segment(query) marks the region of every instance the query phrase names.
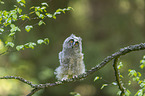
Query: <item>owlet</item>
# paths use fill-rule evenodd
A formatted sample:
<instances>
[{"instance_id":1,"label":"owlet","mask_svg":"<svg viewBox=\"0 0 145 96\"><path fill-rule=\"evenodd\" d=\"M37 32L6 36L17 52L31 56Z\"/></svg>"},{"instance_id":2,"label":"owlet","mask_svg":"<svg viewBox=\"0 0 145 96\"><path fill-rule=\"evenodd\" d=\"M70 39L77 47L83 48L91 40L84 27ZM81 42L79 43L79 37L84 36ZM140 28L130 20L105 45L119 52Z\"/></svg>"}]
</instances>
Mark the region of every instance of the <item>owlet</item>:
<instances>
[{"instance_id":1,"label":"owlet","mask_svg":"<svg viewBox=\"0 0 145 96\"><path fill-rule=\"evenodd\" d=\"M59 54L59 58L60 66L58 68L57 67L55 71L56 77L59 81L60 80L71 78L76 75L81 75L79 74L85 73L85 67L83 59L82 47L82 43L81 40L83 40L79 37L76 37L76 36L72 34L72 35L67 38L66 39L63 44L63 49Z\"/></svg>"}]
</instances>

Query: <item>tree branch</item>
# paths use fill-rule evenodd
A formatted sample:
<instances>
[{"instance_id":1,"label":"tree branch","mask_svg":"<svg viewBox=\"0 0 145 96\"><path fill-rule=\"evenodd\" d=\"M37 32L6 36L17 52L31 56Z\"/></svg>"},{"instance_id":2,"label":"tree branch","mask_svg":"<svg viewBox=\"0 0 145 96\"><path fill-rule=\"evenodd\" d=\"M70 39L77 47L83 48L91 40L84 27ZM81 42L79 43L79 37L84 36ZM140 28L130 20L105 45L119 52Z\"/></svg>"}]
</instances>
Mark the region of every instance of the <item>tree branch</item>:
<instances>
[{"instance_id":1,"label":"tree branch","mask_svg":"<svg viewBox=\"0 0 145 96\"><path fill-rule=\"evenodd\" d=\"M31 96L41 89L42 88L35 88L26 96Z\"/></svg>"},{"instance_id":2,"label":"tree branch","mask_svg":"<svg viewBox=\"0 0 145 96\"><path fill-rule=\"evenodd\" d=\"M6 54L9 50L9 47L7 50L1 53L0 54L1 55L2 55Z\"/></svg>"},{"instance_id":3,"label":"tree branch","mask_svg":"<svg viewBox=\"0 0 145 96\"><path fill-rule=\"evenodd\" d=\"M120 57L116 57L113 62L113 66L115 71L115 75L118 86L121 91L121 92L120 96L124 96L125 95L125 91L126 91L124 87L123 88L123 84L120 78L120 73L117 67L118 58Z\"/></svg>"},{"instance_id":4,"label":"tree branch","mask_svg":"<svg viewBox=\"0 0 145 96\"><path fill-rule=\"evenodd\" d=\"M0 79L16 79L24 83L29 85L33 88L35 88L35 85L30 82L29 81L24 79L24 78L13 76L2 76L4 77L0 77Z\"/></svg>"},{"instance_id":5,"label":"tree branch","mask_svg":"<svg viewBox=\"0 0 145 96\"><path fill-rule=\"evenodd\" d=\"M64 80L62 81L58 81L53 83L39 84L33 84L30 82L20 77L8 76L0 77L0 79L16 79L31 86L33 88L35 88L31 91L32 92L27 95L30 96L41 89L49 87L61 85L66 83L73 82L80 80L81 80L87 77L91 74L99 70L105 66L107 64L113 59L115 59L114 63L118 62L116 61L118 60L114 58L117 58L130 52L136 51L145 50L145 43L141 43L141 44L132 45L122 48L117 52L116 52L110 56L106 57L102 62L86 72L86 73L76 76L73 76L73 78Z\"/></svg>"}]
</instances>

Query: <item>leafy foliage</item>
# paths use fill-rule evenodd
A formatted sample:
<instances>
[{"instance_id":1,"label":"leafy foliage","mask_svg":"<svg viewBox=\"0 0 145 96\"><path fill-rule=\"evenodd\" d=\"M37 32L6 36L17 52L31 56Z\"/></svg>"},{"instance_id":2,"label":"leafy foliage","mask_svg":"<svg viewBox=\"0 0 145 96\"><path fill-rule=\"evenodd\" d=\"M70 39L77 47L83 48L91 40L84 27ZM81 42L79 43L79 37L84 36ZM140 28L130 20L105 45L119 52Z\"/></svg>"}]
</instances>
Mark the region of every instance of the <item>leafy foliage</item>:
<instances>
[{"instance_id":1,"label":"leafy foliage","mask_svg":"<svg viewBox=\"0 0 145 96\"><path fill-rule=\"evenodd\" d=\"M136 70L129 69L128 71L128 73L129 71L128 76L131 77L134 82L138 82L137 83L140 87L140 88L136 93L134 96L144 96L145 88L145 79L143 80L141 80L142 73L141 75L141 73L136 71ZM140 65L141 63L140 68L143 69L145 65L145 57L144 55L142 60L140 60ZM120 62L117 67L118 71L119 70L123 67L123 63L121 62ZM130 89L126 89L125 96L130 96L131 94L132 93L128 90ZM94 81L99 80L100 79L101 81L102 77L101 78L98 76L96 77L95 77ZM103 84L101 88L102 89L105 87L109 86L110 84ZM128 82L128 86L131 86L132 85L132 81L130 79ZM116 87L117 83L116 82L112 82L112 85L115 85ZM118 90L117 95L121 95L121 91L119 91ZM124 76L120 75L119 74L120 78Z\"/></svg>"},{"instance_id":2,"label":"leafy foliage","mask_svg":"<svg viewBox=\"0 0 145 96\"><path fill-rule=\"evenodd\" d=\"M137 93L135 94L135 96L143 96L144 92L145 92L145 79L144 80L141 80L141 76L143 75L140 72L136 72L136 70L129 69L128 71L129 71L129 74L128 74L132 78L132 80L138 83L138 85L140 86L140 89L137 91ZM142 69L144 68L144 64L145 64L144 58L145 59L145 56L143 56L143 59L140 61L140 63L141 64L140 67ZM141 66L143 66L141 67Z\"/></svg>"},{"instance_id":3,"label":"leafy foliage","mask_svg":"<svg viewBox=\"0 0 145 96\"><path fill-rule=\"evenodd\" d=\"M4 25L0 27L0 33L2 36L4 32L5 34L5 31L7 31L4 29L9 28L8 33L9 31L8 37L14 37L17 33L21 31L21 28L19 26L15 25L15 22L19 20L27 20L29 21L33 19L39 19L41 20L37 23L40 26L45 23L43 19L46 18L51 18L56 19L56 15L63 13L65 13L65 12L73 9L70 7L62 9L58 9L52 14L46 11L47 7L49 7L47 3L45 2L41 3L41 5L39 6L34 6L30 7L30 10L31 12L27 14L23 14L23 11L21 7L26 7L26 0L16 0L19 5L20 3L20 7L19 7L16 5L14 5L14 9L10 10L11 11L1 10L0 13L0 24ZM19 45L15 45L14 41L13 39L8 41L5 41L6 47L15 47L17 51L22 50L20 49L24 50L25 48L29 48L34 49L34 46L38 46L36 45L39 44L49 44L49 42L48 38L43 39L37 40L37 44L36 43L32 42L29 42L25 44ZM34 25L37 25L35 24L33 25L26 25L25 28L26 32L30 32L34 27ZM29 15L31 14L35 14L36 16L35 18L31 18ZM2 1L0 1L1 4L4 4L4 2Z\"/></svg>"},{"instance_id":4,"label":"leafy foliage","mask_svg":"<svg viewBox=\"0 0 145 96\"><path fill-rule=\"evenodd\" d=\"M33 42L30 42L23 45L17 45L16 49L18 50L16 51L22 50L20 49L24 50L24 48L29 48L34 49L34 45L35 46L38 44L44 44L42 43L47 44L49 44L49 39L47 38L43 39L45 40L41 39L37 40L37 44ZM9 45L12 46L10 45L11 43L11 41L10 43ZM11 45L13 46L15 45Z\"/></svg>"}]
</instances>

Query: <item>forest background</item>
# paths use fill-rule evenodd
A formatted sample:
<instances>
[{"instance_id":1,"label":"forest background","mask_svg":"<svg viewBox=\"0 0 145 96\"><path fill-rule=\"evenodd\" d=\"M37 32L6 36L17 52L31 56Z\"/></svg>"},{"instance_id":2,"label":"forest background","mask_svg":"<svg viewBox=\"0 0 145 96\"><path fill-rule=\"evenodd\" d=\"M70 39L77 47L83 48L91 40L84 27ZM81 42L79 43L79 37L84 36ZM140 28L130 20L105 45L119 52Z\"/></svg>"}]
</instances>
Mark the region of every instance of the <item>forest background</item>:
<instances>
[{"instance_id":1,"label":"forest background","mask_svg":"<svg viewBox=\"0 0 145 96\"><path fill-rule=\"evenodd\" d=\"M32 30L28 33L22 28L20 33L16 34L15 43L18 44L22 44L26 43L30 41L35 41L41 38L49 38L49 45L44 45L38 46L33 49L26 49L23 51L9 53L4 55L0 56L0 76L20 76L37 84L42 83L51 82L55 82L56 80L54 73L54 71L59 65L58 53L62 50L62 45L64 40L73 33L74 35L82 37L83 46L84 60L87 71L99 63L107 56L117 51L121 48L129 45L141 43L145 41L145 37L144 10L144 0L46 0L36 0L38 1L30 0L26 0L26 7L22 9L24 13L29 13L29 8L32 6L39 6L43 2L47 2L49 6L47 9L48 12L53 13L59 8L65 8L69 6L73 8L73 10L69 11L64 14L58 15L56 19L51 19L47 18L43 21L45 21L45 25L39 26L38 25L34 26ZM94 74L85 79L85 80L49 88L40 91L35 95L48 96L59 96L60 94L63 96L69 96L71 92L77 92L84 96L115 96L119 89L115 86L111 85L101 90L101 86L106 83L110 84L115 80L114 71L111 63L100 70ZM144 71L139 68L140 64L140 61L145 53L144 51L134 52L121 57L119 61L123 63L123 67L120 71L124 78L123 77L124 86L130 89L130 90L134 95L139 87L135 82L132 86L128 86L128 79L130 79L128 76L128 69L134 69L143 73L142 75L145 75ZM15 80L0 80L0 95L25 95L30 92L31 88L25 84L22 83ZM13 9L15 4L16 4L16 0L6 0L4 5L0 5L0 10L9 10ZM35 24L39 21L34 19L25 23L23 21L19 21L16 25L24 27L28 24ZM94 82L94 78L98 76L104 79ZM6 37L0 35L1 43L5 41ZM3 47L2 43L0 47ZM1 49L0 52L4 52Z\"/></svg>"}]
</instances>

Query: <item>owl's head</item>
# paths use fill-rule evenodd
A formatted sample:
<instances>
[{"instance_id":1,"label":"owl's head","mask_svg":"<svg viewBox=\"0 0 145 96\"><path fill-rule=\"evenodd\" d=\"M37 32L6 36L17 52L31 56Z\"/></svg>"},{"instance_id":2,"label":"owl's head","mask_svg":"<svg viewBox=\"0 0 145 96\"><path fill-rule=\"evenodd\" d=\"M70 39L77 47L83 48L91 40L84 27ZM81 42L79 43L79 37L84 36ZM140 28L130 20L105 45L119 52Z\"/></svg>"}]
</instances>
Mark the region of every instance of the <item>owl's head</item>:
<instances>
[{"instance_id":1,"label":"owl's head","mask_svg":"<svg viewBox=\"0 0 145 96\"><path fill-rule=\"evenodd\" d=\"M63 44L63 49L65 50L66 49L70 50L74 50L77 49L75 50L81 52L82 50L82 44L81 40L83 40L79 37L77 37L73 34L72 34L67 38L66 39Z\"/></svg>"}]
</instances>

